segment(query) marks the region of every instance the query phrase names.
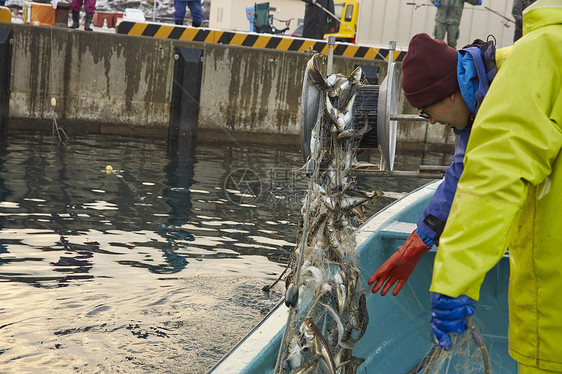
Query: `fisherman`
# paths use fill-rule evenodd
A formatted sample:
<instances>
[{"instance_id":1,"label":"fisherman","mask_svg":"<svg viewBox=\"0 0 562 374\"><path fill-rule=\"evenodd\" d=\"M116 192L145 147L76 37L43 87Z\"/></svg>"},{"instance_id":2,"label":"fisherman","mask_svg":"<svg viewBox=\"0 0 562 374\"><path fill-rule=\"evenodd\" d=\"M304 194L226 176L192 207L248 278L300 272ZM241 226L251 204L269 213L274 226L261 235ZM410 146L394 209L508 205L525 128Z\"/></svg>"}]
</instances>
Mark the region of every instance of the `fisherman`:
<instances>
[{"instance_id":1,"label":"fisherman","mask_svg":"<svg viewBox=\"0 0 562 374\"><path fill-rule=\"evenodd\" d=\"M522 37L522 11L537 0L514 0L512 8L512 14L515 19L515 24L514 39L513 41L515 42Z\"/></svg>"},{"instance_id":2,"label":"fisherman","mask_svg":"<svg viewBox=\"0 0 562 374\"><path fill-rule=\"evenodd\" d=\"M457 40L459 36L459 27L464 7L464 3L467 2L473 5L481 5L482 0L431 0L433 4L437 9L435 19L434 32L434 36L436 39L445 40L445 34L447 34L447 43L451 48L456 48Z\"/></svg>"},{"instance_id":3,"label":"fisherman","mask_svg":"<svg viewBox=\"0 0 562 374\"><path fill-rule=\"evenodd\" d=\"M191 13L192 21L192 27L200 27L203 20L203 14L202 9L201 0L174 0L174 9L175 7L174 16L174 21L176 25L183 25L184 19L186 12L186 4L189 8Z\"/></svg>"},{"instance_id":4,"label":"fisherman","mask_svg":"<svg viewBox=\"0 0 562 374\"><path fill-rule=\"evenodd\" d=\"M509 303L509 353L518 363L518 372L522 374L562 372L562 299L559 294L562 287L562 252L559 247L562 240L560 209L562 202L562 74L562 0L538 0L523 12L523 36L513 47L510 55L494 81L474 123L470 141L466 150L465 166L436 257L431 288L432 297L454 302L462 310L469 311L479 297L479 290L485 275L502 257L508 248L510 260ZM448 333L457 331L449 326L465 327L463 313L453 316L448 306L437 312L434 304L432 326L442 347L450 344ZM435 313L439 313L444 320L435 317Z\"/></svg>"},{"instance_id":5,"label":"fisherman","mask_svg":"<svg viewBox=\"0 0 562 374\"><path fill-rule=\"evenodd\" d=\"M455 193L457 184L464 168L463 161L472 123L479 106L495 73L497 65L501 65L505 57L505 48L496 52L492 42L474 41L482 47L474 46L458 51L448 46L443 41L432 39L428 34L417 34L411 39L407 53L402 64L402 87L406 98L411 105L421 109L420 116L428 119L431 124L439 123L448 124L459 137L453 162L446 172L444 179L418 221L416 228L401 247L369 278L368 283L373 286L372 292L376 293L381 289L382 297L396 284L392 294L396 296L405 284L420 259L437 242L444 228Z\"/></svg>"},{"instance_id":6,"label":"fisherman","mask_svg":"<svg viewBox=\"0 0 562 374\"><path fill-rule=\"evenodd\" d=\"M72 23L68 28L75 29L79 28L80 22L80 11L83 5L85 10L84 23L84 30L89 31L93 31L92 24L93 17L95 13L96 7L96 0L72 0L71 3L72 19Z\"/></svg>"},{"instance_id":7,"label":"fisherman","mask_svg":"<svg viewBox=\"0 0 562 374\"><path fill-rule=\"evenodd\" d=\"M334 13L334 4L333 0L301 0L306 3L302 36L305 38L323 40L325 34L329 25L332 21L332 17L328 13ZM326 12L325 9L329 12Z\"/></svg>"}]
</instances>

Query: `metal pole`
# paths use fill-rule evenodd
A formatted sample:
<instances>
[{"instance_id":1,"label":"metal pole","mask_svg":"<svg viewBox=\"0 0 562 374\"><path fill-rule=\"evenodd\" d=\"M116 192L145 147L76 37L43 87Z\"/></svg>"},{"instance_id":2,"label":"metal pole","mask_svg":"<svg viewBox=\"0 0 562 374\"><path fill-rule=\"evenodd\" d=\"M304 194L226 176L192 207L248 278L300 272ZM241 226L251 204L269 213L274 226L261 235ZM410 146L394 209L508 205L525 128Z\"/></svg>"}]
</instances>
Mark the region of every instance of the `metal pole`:
<instances>
[{"instance_id":1,"label":"metal pole","mask_svg":"<svg viewBox=\"0 0 562 374\"><path fill-rule=\"evenodd\" d=\"M486 6L485 5L485 9L501 17L507 21L512 23L517 24L517 22L496 11Z\"/></svg>"},{"instance_id":2,"label":"metal pole","mask_svg":"<svg viewBox=\"0 0 562 374\"><path fill-rule=\"evenodd\" d=\"M328 52L327 69L327 76L329 76L332 74L333 66L334 44L335 46L335 36L329 36L328 39L328 44L329 48Z\"/></svg>"},{"instance_id":3,"label":"metal pole","mask_svg":"<svg viewBox=\"0 0 562 374\"><path fill-rule=\"evenodd\" d=\"M394 62L394 55L396 47L396 41L390 41L389 44L389 54L388 60L389 66L391 62Z\"/></svg>"},{"instance_id":4,"label":"metal pole","mask_svg":"<svg viewBox=\"0 0 562 374\"><path fill-rule=\"evenodd\" d=\"M394 120L413 121L418 121L425 122L428 120L424 118L414 114L391 114L390 116L390 120Z\"/></svg>"},{"instance_id":5,"label":"metal pole","mask_svg":"<svg viewBox=\"0 0 562 374\"><path fill-rule=\"evenodd\" d=\"M434 171L430 170L408 171L401 171L397 170L389 171L371 168L369 169L357 169L353 171L359 174L369 174L379 176L397 177L410 178L431 178L438 179L443 177L445 172L440 169Z\"/></svg>"},{"instance_id":6,"label":"metal pole","mask_svg":"<svg viewBox=\"0 0 562 374\"><path fill-rule=\"evenodd\" d=\"M153 0L153 14L152 21L155 22L156 6L156 4L157 0Z\"/></svg>"}]
</instances>

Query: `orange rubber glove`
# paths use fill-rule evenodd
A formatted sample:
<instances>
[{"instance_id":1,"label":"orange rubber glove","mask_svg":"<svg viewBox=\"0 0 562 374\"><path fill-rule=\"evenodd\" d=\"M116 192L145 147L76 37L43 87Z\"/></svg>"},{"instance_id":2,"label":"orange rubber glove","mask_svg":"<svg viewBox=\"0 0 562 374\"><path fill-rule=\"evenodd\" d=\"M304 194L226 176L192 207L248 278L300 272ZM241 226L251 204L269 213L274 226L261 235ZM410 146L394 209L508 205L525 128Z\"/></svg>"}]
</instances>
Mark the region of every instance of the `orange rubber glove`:
<instances>
[{"instance_id":1,"label":"orange rubber glove","mask_svg":"<svg viewBox=\"0 0 562 374\"><path fill-rule=\"evenodd\" d=\"M393 291L394 297L398 294L406 282L421 258L430 248L426 246L418 234L414 231L405 242L368 280L368 285L373 285L372 292L377 293L382 286L381 296L384 296L396 282L398 282Z\"/></svg>"}]
</instances>

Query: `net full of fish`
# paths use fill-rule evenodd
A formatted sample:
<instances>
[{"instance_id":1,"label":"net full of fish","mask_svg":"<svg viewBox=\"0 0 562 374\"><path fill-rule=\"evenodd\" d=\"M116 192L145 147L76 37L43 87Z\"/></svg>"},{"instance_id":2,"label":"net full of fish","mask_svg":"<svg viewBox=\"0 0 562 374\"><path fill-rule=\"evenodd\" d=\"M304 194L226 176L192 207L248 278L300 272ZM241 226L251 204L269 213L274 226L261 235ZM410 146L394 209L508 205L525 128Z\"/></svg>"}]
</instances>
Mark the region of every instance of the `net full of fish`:
<instances>
[{"instance_id":1,"label":"net full of fish","mask_svg":"<svg viewBox=\"0 0 562 374\"><path fill-rule=\"evenodd\" d=\"M353 106L358 86L362 85L362 71L359 66L348 76L335 73L325 78L320 68L325 61L325 56L316 53L308 62L303 83L303 105L317 106L318 111L303 111L303 116L316 116L310 139L310 155L305 165L309 186L301 212L303 219L298 238L297 249L289 265L289 272L285 279L287 290L285 303L291 308L275 369L275 373L354 373L363 360L353 356L353 348L365 333L369 320L366 305L366 283L360 276L356 263L353 231L364 220L363 205L372 201L383 194L379 187L372 191L358 191L354 170L360 140L370 127L366 119L364 123L354 120Z\"/></svg>"}]
</instances>

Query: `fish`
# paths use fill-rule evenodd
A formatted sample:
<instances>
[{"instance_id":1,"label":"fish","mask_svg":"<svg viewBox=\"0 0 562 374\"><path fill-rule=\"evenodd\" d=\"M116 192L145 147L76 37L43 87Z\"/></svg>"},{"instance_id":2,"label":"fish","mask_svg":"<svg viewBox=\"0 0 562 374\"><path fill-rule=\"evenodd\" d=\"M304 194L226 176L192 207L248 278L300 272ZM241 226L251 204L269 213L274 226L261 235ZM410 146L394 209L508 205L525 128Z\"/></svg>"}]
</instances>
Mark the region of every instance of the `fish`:
<instances>
[{"instance_id":1,"label":"fish","mask_svg":"<svg viewBox=\"0 0 562 374\"><path fill-rule=\"evenodd\" d=\"M362 221L366 219L366 217L364 213L364 209L363 206L359 205L361 206L356 207L350 210L354 213L355 217L354 218Z\"/></svg>"},{"instance_id":2,"label":"fish","mask_svg":"<svg viewBox=\"0 0 562 374\"><path fill-rule=\"evenodd\" d=\"M316 55L307 62L307 69L304 75L303 87L301 95L302 99L302 114L303 124L301 137L305 152L309 151L313 158L317 159L322 147L321 143L320 130L322 126L323 115L319 115L319 108L324 108L324 90L328 87L317 65L318 55Z\"/></svg>"},{"instance_id":3,"label":"fish","mask_svg":"<svg viewBox=\"0 0 562 374\"><path fill-rule=\"evenodd\" d=\"M365 123L364 127L360 130L359 131L358 135L362 137L373 128L369 125L368 116L369 115L365 114ZM356 153L360 153L359 151Z\"/></svg>"},{"instance_id":4,"label":"fish","mask_svg":"<svg viewBox=\"0 0 562 374\"><path fill-rule=\"evenodd\" d=\"M307 71L308 75L314 84L321 89L326 89L329 87L328 84L324 78L318 67L318 60L326 57L321 54L316 54L307 62Z\"/></svg>"},{"instance_id":5,"label":"fish","mask_svg":"<svg viewBox=\"0 0 562 374\"><path fill-rule=\"evenodd\" d=\"M354 85L349 85L346 89L342 91L341 95L339 98L338 102L337 109L341 111L348 107L348 104L352 97L355 97L357 90L356 86Z\"/></svg>"},{"instance_id":6,"label":"fish","mask_svg":"<svg viewBox=\"0 0 562 374\"><path fill-rule=\"evenodd\" d=\"M325 196L321 196L322 201L327 208L331 211L335 211L337 207L335 198L327 195L323 195Z\"/></svg>"},{"instance_id":7,"label":"fish","mask_svg":"<svg viewBox=\"0 0 562 374\"><path fill-rule=\"evenodd\" d=\"M330 97L337 97L341 96L342 92L347 89L350 85L349 81L346 77L342 75L336 74L335 76L335 80L333 85L328 91L329 98Z\"/></svg>"},{"instance_id":8,"label":"fish","mask_svg":"<svg viewBox=\"0 0 562 374\"><path fill-rule=\"evenodd\" d=\"M309 245L311 245L313 240L314 240L316 235L319 231L319 230L326 221L328 217L328 213L326 212L322 212L316 219L312 224L309 230L308 239Z\"/></svg>"},{"instance_id":9,"label":"fish","mask_svg":"<svg viewBox=\"0 0 562 374\"><path fill-rule=\"evenodd\" d=\"M340 318L336 312L334 311L332 307L326 304L322 303L320 303L330 314L331 315L333 320L336 324L338 335L337 345L341 345L345 330Z\"/></svg>"},{"instance_id":10,"label":"fish","mask_svg":"<svg viewBox=\"0 0 562 374\"><path fill-rule=\"evenodd\" d=\"M340 312L341 308L345 303L345 293L342 289L338 283L334 278L330 278L327 283L329 285L330 289L329 294L334 302L337 311Z\"/></svg>"},{"instance_id":11,"label":"fish","mask_svg":"<svg viewBox=\"0 0 562 374\"><path fill-rule=\"evenodd\" d=\"M358 133L358 131L353 129L347 129L338 134L337 139L339 141L341 141L351 139L355 139L359 138Z\"/></svg>"},{"instance_id":12,"label":"fish","mask_svg":"<svg viewBox=\"0 0 562 374\"><path fill-rule=\"evenodd\" d=\"M331 74L331 75L327 77L325 81L328 89L334 86L335 85L338 78L338 74Z\"/></svg>"},{"instance_id":13,"label":"fish","mask_svg":"<svg viewBox=\"0 0 562 374\"><path fill-rule=\"evenodd\" d=\"M343 366L344 372L348 372L345 369L347 364L348 365L351 361L352 352L350 349L342 347L338 352L335 357L334 359L336 363L337 368L342 368Z\"/></svg>"},{"instance_id":14,"label":"fish","mask_svg":"<svg viewBox=\"0 0 562 374\"><path fill-rule=\"evenodd\" d=\"M362 68L359 66L357 66L354 70L348 77L348 81L353 84L356 84L360 82L363 72L362 73Z\"/></svg>"},{"instance_id":15,"label":"fish","mask_svg":"<svg viewBox=\"0 0 562 374\"><path fill-rule=\"evenodd\" d=\"M346 126L346 119L344 115L333 106L329 98L330 97L326 97L326 107L325 112L329 118L332 123L334 124L337 129L338 133L340 133L344 131Z\"/></svg>"},{"instance_id":16,"label":"fish","mask_svg":"<svg viewBox=\"0 0 562 374\"><path fill-rule=\"evenodd\" d=\"M336 305L338 313L341 315L345 311L346 307L348 294L347 289L346 281L344 277L341 272L337 272L333 278L338 286L337 291L337 296L338 296Z\"/></svg>"},{"instance_id":17,"label":"fish","mask_svg":"<svg viewBox=\"0 0 562 374\"><path fill-rule=\"evenodd\" d=\"M341 209L346 210L351 210L371 200L371 198L367 197L363 197L351 196L344 194L340 204Z\"/></svg>"},{"instance_id":18,"label":"fish","mask_svg":"<svg viewBox=\"0 0 562 374\"><path fill-rule=\"evenodd\" d=\"M366 298L365 294L361 294L359 298L358 305L358 315L360 327L360 331L358 336L357 336L356 340L360 340L366 331L367 327L369 323L369 319L368 310L366 304Z\"/></svg>"},{"instance_id":19,"label":"fish","mask_svg":"<svg viewBox=\"0 0 562 374\"><path fill-rule=\"evenodd\" d=\"M327 221L324 230L324 235L328 244L329 249L333 250L333 260L337 260L338 263L341 263L344 256L343 249L341 245L340 241L338 237L338 231L334 226L334 218L330 217Z\"/></svg>"},{"instance_id":20,"label":"fish","mask_svg":"<svg viewBox=\"0 0 562 374\"><path fill-rule=\"evenodd\" d=\"M347 295L354 295L356 289L357 283L359 276L359 271L354 265L347 263L343 263L339 265L345 276Z\"/></svg>"},{"instance_id":21,"label":"fish","mask_svg":"<svg viewBox=\"0 0 562 374\"><path fill-rule=\"evenodd\" d=\"M351 123L351 119L353 115L353 111L350 109L353 107L356 96L355 93L354 96L353 94L345 104L344 102L342 106L339 110L345 113L346 119L347 117L350 125Z\"/></svg>"},{"instance_id":22,"label":"fish","mask_svg":"<svg viewBox=\"0 0 562 374\"><path fill-rule=\"evenodd\" d=\"M320 141L317 134L317 130L316 132L314 127L311 132L310 145L310 153L312 157L316 157L319 151L320 147Z\"/></svg>"},{"instance_id":23,"label":"fish","mask_svg":"<svg viewBox=\"0 0 562 374\"><path fill-rule=\"evenodd\" d=\"M309 374L315 373L311 370L315 369L316 365L317 365L319 360L317 358L309 362L302 368L299 371L295 372L291 372L291 374L304 374L311 373Z\"/></svg>"},{"instance_id":24,"label":"fish","mask_svg":"<svg viewBox=\"0 0 562 374\"><path fill-rule=\"evenodd\" d=\"M349 148L345 153L343 159L343 167L342 174L344 175L348 175L352 170L353 161L355 160L355 153L350 151Z\"/></svg>"},{"instance_id":25,"label":"fish","mask_svg":"<svg viewBox=\"0 0 562 374\"><path fill-rule=\"evenodd\" d=\"M328 343L326 339L321 333L317 327L311 319L307 317L302 324L301 329L306 339L311 345L312 350L313 354L320 356L331 374L336 374L336 367L334 359L329 347Z\"/></svg>"},{"instance_id":26,"label":"fish","mask_svg":"<svg viewBox=\"0 0 562 374\"><path fill-rule=\"evenodd\" d=\"M307 162L306 167L306 176L310 178L314 173L316 169L316 160L312 158Z\"/></svg>"},{"instance_id":27,"label":"fish","mask_svg":"<svg viewBox=\"0 0 562 374\"><path fill-rule=\"evenodd\" d=\"M340 141L350 139L354 140L363 138L364 135L372 129L372 128L368 123L368 118L369 117L365 116L365 124L362 129L358 130L352 129L348 129L339 134L337 138Z\"/></svg>"},{"instance_id":28,"label":"fish","mask_svg":"<svg viewBox=\"0 0 562 374\"><path fill-rule=\"evenodd\" d=\"M369 201L369 202L374 200L379 197L384 195L383 191L378 187L373 191L369 192L354 190L348 190L343 196L340 202L340 208L344 210L351 210Z\"/></svg>"},{"instance_id":29,"label":"fish","mask_svg":"<svg viewBox=\"0 0 562 374\"><path fill-rule=\"evenodd\" d=\"M342 193L348 190L349 189L355 189L356 185L357 184L355 179L350 177L351 178L342 178L342 184L340 184L331 188L331 192L342 192Z\"/></svg>"},{"instance_id":30,"label":"fish","mask_svg":"<svg viewBox=\"0 0 562 374\"><path fill-rule=\"evenodd\" d=\"M338 353L335 358L337 365L337 369L344 369L340 372L347 374L356 374L358 368L365 360L365 359L353 356L352 355L352 350L347 348L342 348Z\"/></svg>"}]
</instances>

